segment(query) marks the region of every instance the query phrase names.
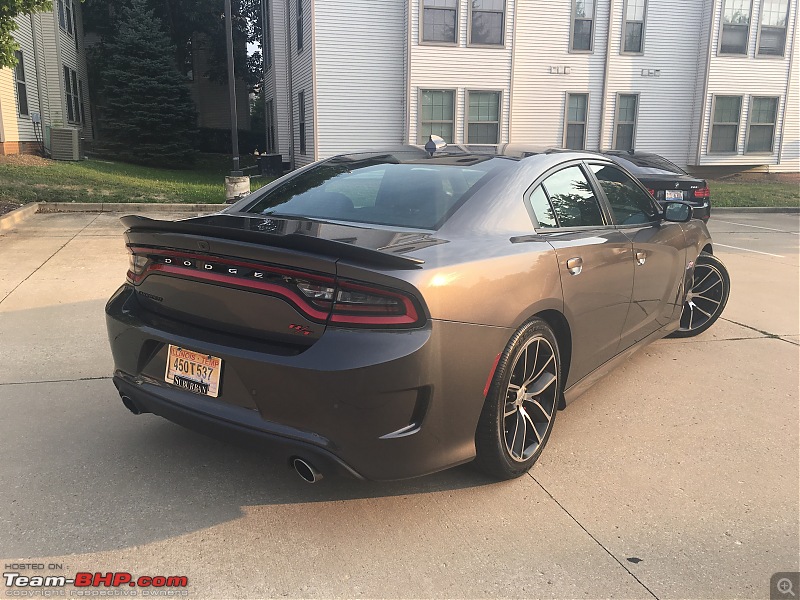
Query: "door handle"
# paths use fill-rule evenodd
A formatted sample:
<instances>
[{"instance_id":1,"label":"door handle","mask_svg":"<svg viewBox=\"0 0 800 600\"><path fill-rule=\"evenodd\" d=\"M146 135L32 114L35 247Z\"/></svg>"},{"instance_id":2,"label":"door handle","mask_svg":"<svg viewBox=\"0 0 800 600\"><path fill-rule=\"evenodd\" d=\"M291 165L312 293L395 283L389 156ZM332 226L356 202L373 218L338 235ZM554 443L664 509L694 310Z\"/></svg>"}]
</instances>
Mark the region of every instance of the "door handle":
<instances>
[{"instance_id":1,"label":"door handle","mask_svg":"<svg viewBox=\"0 0 800 600\"><path fill-rule=\"evenodd\" d=\"M647 255L646 251L640 250L636 250L635 255L636 264L640 266L644 265L646 261Z\"/></svg>"},{"instance_id":2,"label":"door handle","mask_svg":"<svg viewBox=\"0 0 800 600\"><path fill-rule=\"evenodd\" d=\"M576 258L571 258L566 261L566 265L568 272L572 275L579 275L582 271L582 267L583 263L582 258L578 257L574 257Z\"/></svg>"}]
</instances>

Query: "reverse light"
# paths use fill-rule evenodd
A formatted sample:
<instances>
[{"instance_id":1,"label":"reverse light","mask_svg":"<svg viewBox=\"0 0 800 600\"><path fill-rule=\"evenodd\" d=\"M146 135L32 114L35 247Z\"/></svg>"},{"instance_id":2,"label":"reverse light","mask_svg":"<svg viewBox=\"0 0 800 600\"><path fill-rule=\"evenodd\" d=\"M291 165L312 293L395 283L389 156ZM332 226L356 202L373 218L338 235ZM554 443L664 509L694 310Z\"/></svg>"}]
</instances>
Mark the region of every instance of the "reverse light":
<instances>
[{"instance_id":1,"label":"reverse light","mask_svg":"<svg viewBox=\"0 0 800 600\"><path fill-rule=\"evenodd\" d=\"M710 198L710 190L707 186L705 187L694 190L694 197L697 198Z\"/></svg>"},{"instance_id":2,"label":"reverse light","mask_svg":"<svg viewBox=\"0 0 800 600\"><path fill-rule=\"evenodd\" d=\"M145 272L150 262L149 257L132 253L129 249L129 266L127 276L128 282L133 282Z\"/></svg>"}]
</instances>

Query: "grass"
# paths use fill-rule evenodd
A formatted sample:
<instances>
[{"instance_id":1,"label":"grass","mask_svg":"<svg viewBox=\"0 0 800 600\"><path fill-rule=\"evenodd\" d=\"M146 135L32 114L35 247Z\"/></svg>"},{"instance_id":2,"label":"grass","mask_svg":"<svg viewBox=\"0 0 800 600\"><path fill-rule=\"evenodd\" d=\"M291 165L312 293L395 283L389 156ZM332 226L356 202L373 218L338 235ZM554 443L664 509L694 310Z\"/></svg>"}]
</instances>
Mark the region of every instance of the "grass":
<instances>
[{"instance_id":1,"label":"grass","mask_svg":"<svg viewBox=\"0 0 800 600\"><path fill-rule=\"evenodd\" d=\"M32 157L9 157L0 162L0 202L28 203L34 202L118 202L185 203L224 203L224 177L231 169L231 159L224 155L201 155L191 170L173 170L152 168L100 160L88 160L74 163L49 161ZM269 181L260 178L251 180L251 189L257 189ZM242 159L242 167L254 164L254 158L249 156Z\"/></svg>"},{"instance_id":2,"label":"grass","mask_svg":"<svg viewBox=\"0 0 800 600\"><path fill-rule=\"evenodd\" d=\"M800 184L796 181L776 180L765 177L754 179L731 181L709 181L713 207L796 207L800 205Z\"/></svg>"},{"instance_id":3,"label":"grass","mask_svg":"<svg viewBox=\"0 0 800 600\"><path fill-rule=\"evenodd\" d=\"M224 177L230 170L231 161L226 155L203 154L191 170L175 170L151 168L99 160L89 160L76 163L49 161L33 157L0 157L0 203L24 204L31 202L128 202L179 203L224 203ZM713 206L720 207L774 206L783 207L800 205L800 180L796 176L778 177L762 176L710 181ZM257 189L269 181L255 178L251 183L251 189ZM244 156L242 166L254 165L253 156Z\"/></svg>"}]
</instances>

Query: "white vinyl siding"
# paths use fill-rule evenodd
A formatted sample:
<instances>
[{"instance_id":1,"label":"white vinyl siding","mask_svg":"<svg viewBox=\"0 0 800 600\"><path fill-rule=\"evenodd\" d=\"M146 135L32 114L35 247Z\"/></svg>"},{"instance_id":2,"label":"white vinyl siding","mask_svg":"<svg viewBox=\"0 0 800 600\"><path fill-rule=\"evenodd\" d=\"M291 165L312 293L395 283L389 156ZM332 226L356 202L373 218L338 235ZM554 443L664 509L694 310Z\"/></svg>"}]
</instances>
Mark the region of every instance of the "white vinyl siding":
<instances>
[{"instance_id":1,"label":"white vinyl siding","mask_svg":"<svg viewBox=\"0 0 800 600\"><path fill-rule=\"evenodd\" d=\"M275 152L280 153L284 161L289 162L290 158L290 139L289 128L290 102L288 88L287 45L285 1L277 0L270 0L266 6L269 11L270 37L272 52L272 65L267 71L265 79L265 96L266 100L273 99L275 110ZM290 48L293 53L295 48Z\"/></svg>"},{"instance_id":2,"label":"white vinyl siding","mask_svg":"<svg viewBox=\"0 0 800 600\"><path fill-rule=\"evenodd\" d=\"M315 0L316 44L315 56L317 87L318 142L319 158L351 151L404 143L405 113L405 60L402 48L406 47L405 11L402 2L377 3L372 0Z\"/></svg>"},{"instance_id":3,"label":"white vinyl siding","mask_svg":"<svg viewBox=\"0 0 800 600\"><path fill-rule=\"evenodd\" d=\"M314 72L313 65L317 50L314 42L313 15L316 3L324 0L288 0L289 10L291 61L291 76L292 90L291 99L292 121L294 125L294 140L295 166L299 167L316 161L315 115L316 91L314 85ZM304 95L306 112L305 116L306 130L306 154L300 154L300 131L299 127L300 117L298 95L302 91ZM302 51L298 52L298 11L299 1L302 1L302 28L303 38Z\"/></svg>"},{"instance_id":4,"label":"white vinyl siding","mask_svg":"<svg viewBox=\"0 0 800 600\"><path fill-rule=\"evenodd\" d=\"M23 58L24 78L24 92L27 102L27 114L21 111L20 95L20 86L19 79L22 74L19 66L14 69L8 68L0 69L0 137L0 141L17 142L33 142L37 140L34 126L30 114L42 111L39 106L34 49L34 38L32 34L30 17L26 15L15 18L18 28L14 33L14 37L18 44Z\"/></svg>"}]
</instances>

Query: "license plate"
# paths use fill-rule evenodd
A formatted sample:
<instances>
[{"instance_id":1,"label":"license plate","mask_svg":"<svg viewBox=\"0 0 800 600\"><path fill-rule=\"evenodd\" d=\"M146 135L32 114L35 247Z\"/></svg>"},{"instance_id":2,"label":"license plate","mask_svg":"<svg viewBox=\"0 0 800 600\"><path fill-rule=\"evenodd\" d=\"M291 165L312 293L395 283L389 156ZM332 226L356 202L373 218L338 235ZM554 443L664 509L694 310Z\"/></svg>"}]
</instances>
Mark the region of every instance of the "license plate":
<instances>
[{"instance_id":1,"label":"license plate","mask_svg":"<svg viewBox=\"0 0 800 600\"><path fill-rule=\"evenodd\" d=\"M222 359L176 346L169 345L169 349L165 377L165 381L195 393L212 397L218 398L220 378L222 367Z\"/></svg>"},{"instance_id":2,"label":"license plate","mask_svg":"<svg viewBox=\"0 0 800 600\"><path fill-rule=\"evenodd\" d=\"M668 200L679 200L679 201L683 200L683 190L665 190L665 199Z\"/></svg>"}]
</instances>

